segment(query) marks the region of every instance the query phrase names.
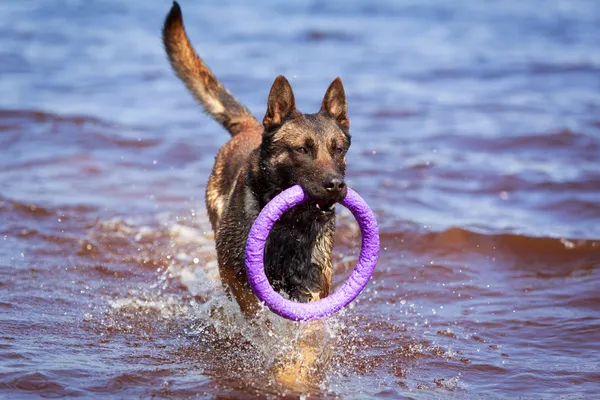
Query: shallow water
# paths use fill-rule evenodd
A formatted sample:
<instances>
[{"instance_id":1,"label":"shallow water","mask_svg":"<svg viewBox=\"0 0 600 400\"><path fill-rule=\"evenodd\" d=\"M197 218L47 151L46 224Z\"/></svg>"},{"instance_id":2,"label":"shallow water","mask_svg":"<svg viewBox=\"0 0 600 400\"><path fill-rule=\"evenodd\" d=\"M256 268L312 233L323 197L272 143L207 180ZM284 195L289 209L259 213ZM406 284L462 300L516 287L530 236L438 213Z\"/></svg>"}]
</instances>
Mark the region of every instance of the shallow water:
<instances>
[{"instance_id":1,"label":"shallow water","mask_svg":"<svg viewBox=\"0 0 600 400\"><path fill-rule=\"evenodd\" d=\"M272 317L273 333L246 323L219 287L213 239L204 207L204 186L216 152L228 135L202 112L169 69L160 42L160 27L170 2L31 1L0 3L0 394L6 398L81 396L105 398L152 397L246 398L309 394L316 398L594 398L600 390L600 17L600 2L584 1L510 2L392 1L350 1L289 3L270 1L181 2L188 31L196 47L227 87L261 119L271 81L280 73L290 78L300 109L315 112L330 80L341 75L348 94L353 137L347 182L375 209L380 225L382 249L374 279L352 307L326 321L326 333L317 348L332 351L331 359L319 368L320 377L302 391L279 384L270 369L297 344L299 328ZM336 243L336 283L343 281L356 261L359 232L347 212L341 212Z\"/></svg>"}]
</instances>

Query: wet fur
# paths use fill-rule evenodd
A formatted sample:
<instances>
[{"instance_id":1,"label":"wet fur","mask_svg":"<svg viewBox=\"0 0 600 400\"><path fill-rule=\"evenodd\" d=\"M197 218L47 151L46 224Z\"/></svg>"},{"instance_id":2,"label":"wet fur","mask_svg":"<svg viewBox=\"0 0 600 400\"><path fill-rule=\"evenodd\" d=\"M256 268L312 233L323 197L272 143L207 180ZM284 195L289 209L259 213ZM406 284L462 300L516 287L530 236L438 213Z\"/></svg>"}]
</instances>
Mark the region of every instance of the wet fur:
<instances>
[{"instance_id":1,"label":"wet fur","mask_svg":"<svg viewBox=\"0 0 600 400\"><path fill-rule=\"evenodd\" d=\"M247 315L252 315L258 307L257 300L249 287L245 273L244 252L250 227L265 204L283 190L299 183L312 200L287 211L275 225L267 241L265 252L265 265L267 276L273 287L296 301L307 302L326 297L331 292L333 239L335 228L335 213L322 210L344 197L345 155L350 145L349 125L345 93L340 78L335 79L325 94L321 108L317 114L302 114L296 108L293 92L289 83L282 75L276 79L271 89L262 126L222 85L198 56L191 45L185 32L180 6L175 2L164 23L163 40L172 67L206 111L229 131L233 137L219 151L206 188L206 204L211 224L215 235L219 269L222 281Z\"/></svg>"}]
</instances>

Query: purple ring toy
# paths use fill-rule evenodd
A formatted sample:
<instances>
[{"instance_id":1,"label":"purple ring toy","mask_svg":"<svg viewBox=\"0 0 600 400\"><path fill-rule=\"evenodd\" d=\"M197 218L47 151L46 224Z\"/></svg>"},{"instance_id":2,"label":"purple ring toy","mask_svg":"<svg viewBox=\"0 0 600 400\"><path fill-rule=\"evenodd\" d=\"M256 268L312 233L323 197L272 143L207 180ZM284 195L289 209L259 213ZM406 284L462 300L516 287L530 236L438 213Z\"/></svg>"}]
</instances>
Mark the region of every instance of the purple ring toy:
<instances>
[{"instance_id":1,"label":"purple ring toy","mask_svg":"<svg viewBox=\"0 0 600 400\"><path fill-rule=\"evenodd\" d=\"M375 216L366 203L356 192L348 188L346 197L340 203L350 210L358 222L362 236L361 250L357 264L354 270L347 280L331 295L315 302L303 303L294 302L284 298L272 288L266 276L264 265L264 250L267 237L275 223L285 211L309 199L300 186L296 185L280 193L264 207L251 228L247 242L245 255L246 271L249 283L257 297L273 312L285 318L298 321L315 320L333 314L348 304L357 297L367 284L377 263L379 248L379 235Z\"/></svg>"}]
</instances>

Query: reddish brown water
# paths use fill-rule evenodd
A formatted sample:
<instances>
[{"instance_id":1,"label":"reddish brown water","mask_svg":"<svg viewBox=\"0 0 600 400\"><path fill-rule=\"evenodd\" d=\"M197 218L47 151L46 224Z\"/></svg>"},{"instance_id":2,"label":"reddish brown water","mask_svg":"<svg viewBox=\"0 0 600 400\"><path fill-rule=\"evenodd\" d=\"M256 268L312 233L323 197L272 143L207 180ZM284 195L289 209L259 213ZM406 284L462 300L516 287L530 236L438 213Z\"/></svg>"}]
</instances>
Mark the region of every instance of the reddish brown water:
<instances>
[{"instance_id":1,"label":"reddish brown water","mask_svg":"<svg viewBox=\"0 0 600 400\"><path fill-rule=\"evenodd\" d=\"M294 349L300 328L273 317L274 333L245 322L218 284L213 238L204 208L204 186L216 152L228 135L204 115L169 69L159 40L160 24L170 4L159 2L49 2L35 1L0 4L0 319L0 398L79 396L103 398L171 397L242 398L311 395L316 398L595 398L600 391L600 45L600 3L548 1L542 9L534 2L492 3L356 1L294 5L274 1L181 3L193 41L225 84L261 118L270 83L280 72L290 77L301 110L315 111L328 84L337 74L343 78L349 98L353 143L349 157L349 184L377 211L383 248L372 283L352 306L326 321L326 332L317 350L332 352L332 359L320 367L320 377L300 391L277 382L270 371L280 357ZM337 284L345 278L356 261L359 240L356 225L346 212L341 213L336 244Z\"/></svg>"}]
</instances>

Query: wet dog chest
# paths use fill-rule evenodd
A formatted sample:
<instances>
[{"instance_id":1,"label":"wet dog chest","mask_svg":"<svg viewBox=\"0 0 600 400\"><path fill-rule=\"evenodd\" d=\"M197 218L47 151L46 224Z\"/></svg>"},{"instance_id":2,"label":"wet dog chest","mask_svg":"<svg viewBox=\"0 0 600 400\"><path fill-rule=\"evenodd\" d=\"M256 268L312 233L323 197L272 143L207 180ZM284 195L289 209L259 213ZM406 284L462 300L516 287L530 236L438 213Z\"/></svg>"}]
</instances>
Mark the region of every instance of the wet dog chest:
<instances>
[{"instance_id":1,"label":"wet dog chest","mask_svg":"<svg viewBox=\"0 0 600 400\"><path fill-rule=\"evenodd\" d=\"M317 241L319 237L319 224L297 225L290 226L280 221L275 226L268 237L265 249L265 268L268 279L274 288L279 291L283 290L292 297L296 297L298 290L313 289L320 285L321 280L322 266L314 263L314 251L318 251Z\"/></svg>"}]
</instances>

